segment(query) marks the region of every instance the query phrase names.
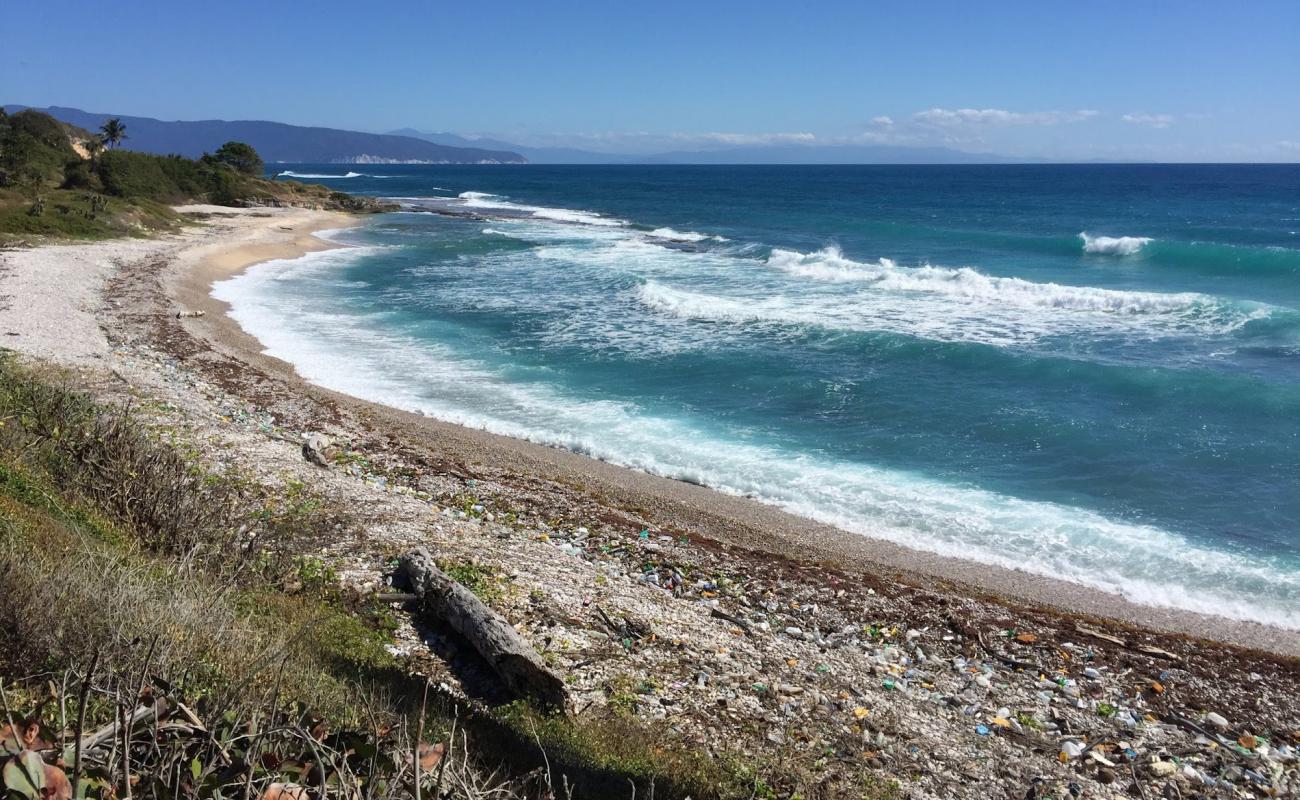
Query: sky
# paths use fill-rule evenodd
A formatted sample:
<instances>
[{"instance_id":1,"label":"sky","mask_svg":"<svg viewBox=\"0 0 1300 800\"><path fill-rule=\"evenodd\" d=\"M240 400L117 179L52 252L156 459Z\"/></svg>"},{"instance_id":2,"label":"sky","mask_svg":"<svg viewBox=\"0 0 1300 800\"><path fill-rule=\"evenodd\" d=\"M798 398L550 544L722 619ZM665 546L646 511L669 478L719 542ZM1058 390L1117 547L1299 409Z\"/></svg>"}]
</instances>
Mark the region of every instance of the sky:
<instances>
[{"instance_id":1,"label":"sky","mask_svg":"<svg viewBox=\"0 0 1300 800\"><path fill-rule=\"evenodd\" d=\"M768 144L867 144L947 147L972 152L1057 160L1300 161L1300 0L1029 2L832 1L548 2L265 0L258 2L44 1L3 3L0 103L74 106L88 111L174 119L261 119L380 132L400 128L490 136L525 145L557 145L636 154Z\"/></svg>"}]
</instances>

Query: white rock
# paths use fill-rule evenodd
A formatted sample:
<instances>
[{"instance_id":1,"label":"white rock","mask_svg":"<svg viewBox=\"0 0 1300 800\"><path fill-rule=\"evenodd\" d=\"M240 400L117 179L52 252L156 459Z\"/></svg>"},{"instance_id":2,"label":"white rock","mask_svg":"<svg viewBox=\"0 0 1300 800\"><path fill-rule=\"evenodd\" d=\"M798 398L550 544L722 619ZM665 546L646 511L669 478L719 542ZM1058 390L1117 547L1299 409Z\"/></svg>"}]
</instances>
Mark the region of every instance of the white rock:
<instances>
[{"instance_id":1,"label":"white rock","mask_svg":"<svg viewBox=\"0 0 1300 800\"><path fill-rule=\"evenodd\" d=\"M1151 765L1151 772L1157 777L1168 777L1174 774L1177 770L1177 766L1173 762L1165 761L1154 761Z\"/></svg>"}]
</instances>

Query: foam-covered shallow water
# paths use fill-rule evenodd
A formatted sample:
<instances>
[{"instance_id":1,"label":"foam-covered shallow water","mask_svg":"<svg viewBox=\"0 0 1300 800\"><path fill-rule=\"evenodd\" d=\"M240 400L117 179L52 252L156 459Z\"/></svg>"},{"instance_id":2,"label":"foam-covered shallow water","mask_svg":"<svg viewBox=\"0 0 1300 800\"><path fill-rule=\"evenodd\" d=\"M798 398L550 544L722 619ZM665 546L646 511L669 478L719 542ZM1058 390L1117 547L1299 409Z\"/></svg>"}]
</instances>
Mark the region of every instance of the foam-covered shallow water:
<instances>
[{"instance_id":1,"label":"foam-covered shallow water","mask_svg":"<svg viewBox=\"0 0 1300 800\"><path fill-rule=\"evenodd\" d=\"M921 549L1074 581L1137 601L1300 629L1300 368L1300 170L1288 167L466 168L400 166L401 174L347 177L348 190L400 198L406 209L335 235L356 246L258 266L214 289L243 326L310 380L350 394L754 498L851 531ZM308 164L298 174L330 174Z\"/></svg>"}]
</instances>

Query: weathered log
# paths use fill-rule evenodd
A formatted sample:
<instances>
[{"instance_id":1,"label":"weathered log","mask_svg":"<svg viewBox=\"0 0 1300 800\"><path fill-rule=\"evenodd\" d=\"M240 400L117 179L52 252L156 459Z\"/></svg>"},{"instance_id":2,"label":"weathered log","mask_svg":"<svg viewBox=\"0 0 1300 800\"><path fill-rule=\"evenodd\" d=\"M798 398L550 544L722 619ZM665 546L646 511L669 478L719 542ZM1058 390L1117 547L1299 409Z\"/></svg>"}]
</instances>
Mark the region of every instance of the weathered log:
<instances>
[{"instance_id":1,"label":"weathered log","mask_svg":"<svg viewBox=\"0 0 1300 800\"><path fill-rule=\"evenodd\" d=\"M488 663L511 691L534 699L549 707L565 709L567 698L564 682L547 666L540 656L514 629L511 624L493 611L466 588L442 571L425 548L418 548L400 559L399 571L417 598L422 613L449 626L465 638Z\"/></svg>"}]
</instances>

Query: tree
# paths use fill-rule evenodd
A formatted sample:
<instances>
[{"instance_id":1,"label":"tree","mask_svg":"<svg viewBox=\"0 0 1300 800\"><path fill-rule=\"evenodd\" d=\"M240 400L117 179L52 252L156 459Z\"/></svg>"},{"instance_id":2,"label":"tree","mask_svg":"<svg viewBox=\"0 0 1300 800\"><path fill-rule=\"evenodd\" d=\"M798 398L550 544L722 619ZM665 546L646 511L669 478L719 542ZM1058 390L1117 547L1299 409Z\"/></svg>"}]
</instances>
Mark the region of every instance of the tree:
<instances>
[{"instance_id":1,"label":"tree","mask_svg":"<svg viewBox=\"0 0 1300 800\"><path fill-rule=\"evenodd\" d=\"M99 136L92 136L82 144L85 149L92 164L94 163L99 153L104 150L105 144L104 139Z\"/></svg>"},{"instance_id":2,"label":"tree","mask_svg":"<svg viewBox=\"0 0 1300 800\"><path fill-rule=\"evenodd\" d=\"M101 127L102 137L105 143L111 147L116 148L123 139L130 138L125 134L126 126L121 122L120 118L109 118Z\"/></svg>"},{"instance_id":3,"label":"tree","mask_svg":"<svg viewBox=\"0 0 1300 800\"><path fill-rule=\"evenodd\" d=\"M254 148L246 143L235 141L229 141L223 145L211 156L210 160L230 167L241 173L258 176L264 172L264 162Z\"/></svg>"}]
</instances>

